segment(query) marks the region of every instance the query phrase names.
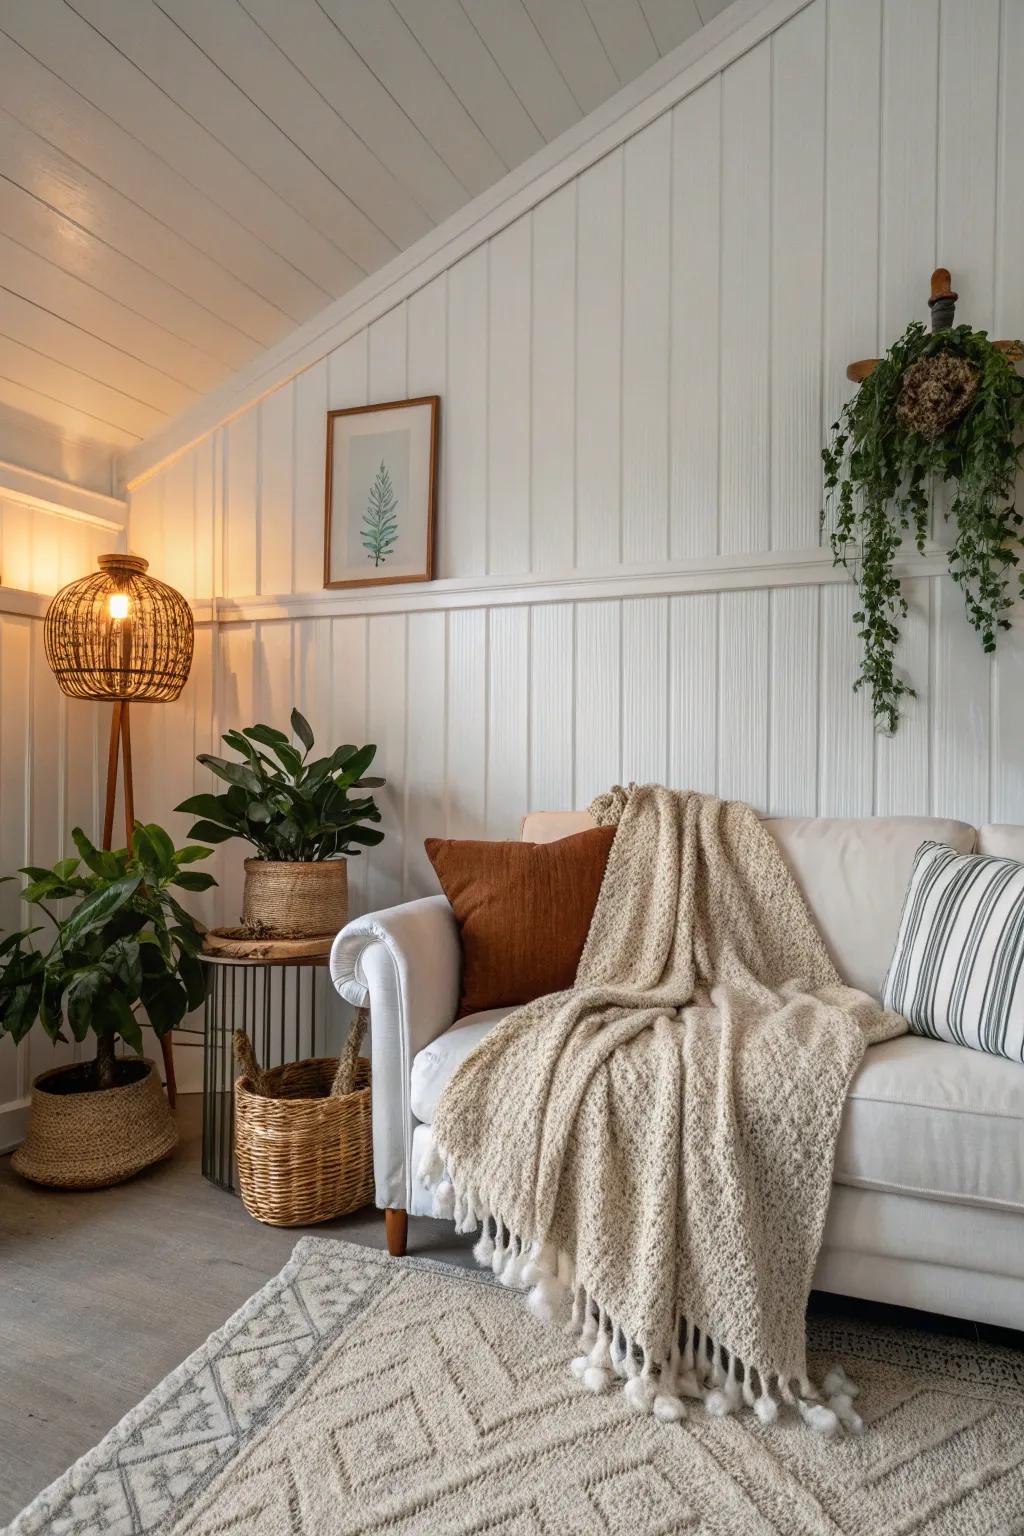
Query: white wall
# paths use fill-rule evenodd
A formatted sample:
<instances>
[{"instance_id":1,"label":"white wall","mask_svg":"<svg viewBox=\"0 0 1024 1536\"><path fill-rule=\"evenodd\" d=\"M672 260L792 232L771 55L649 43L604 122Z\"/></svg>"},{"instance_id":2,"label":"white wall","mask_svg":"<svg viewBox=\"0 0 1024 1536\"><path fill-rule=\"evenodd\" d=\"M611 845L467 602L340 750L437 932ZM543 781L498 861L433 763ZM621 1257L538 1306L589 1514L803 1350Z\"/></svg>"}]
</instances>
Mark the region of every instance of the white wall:
<instances>
[{"instance_id":1,"label":"white wall","mask_svg":"<svg viewBox=\"0 0 1024 1536\"><path fill-rule=\"evenodd\" d=\"M1024 333L1019 257L1024 235L1024 102L1012 85L1024 64L1024 7L1019 0L813 0L802 7L779 0L759 13L781 24L695 62L684 48L672 106L610 149L478 244L465 235L450 265L437 272L436 244L378 317L133 488L130 542L194 598L218 597L188 705L153 711L139 755L155 808L169 807L191 787L190 754L229 725L284 719L297 701L325 739L377 741L389 839L353 871L357 903L379 907L432 888L420 845L425 834L511 836L527 808L579 806L614 780L657 779L746 799L775 813L838 815L929 813L1024 822L1024 625L986 661L937 556L914 567L903 656L919 693L894 740L875 737L866 698L850 693L857 665L853 594L819 546L820 444L846 392L845 363L875 352L925 310L930 271L939 262L952 268L961 317L1002 336ZM325 410L430 391L443 396L438 585L383 595L321 592ZM219 852L225 915L237 914L241 849Z\"/></svg>"}]
</instances>

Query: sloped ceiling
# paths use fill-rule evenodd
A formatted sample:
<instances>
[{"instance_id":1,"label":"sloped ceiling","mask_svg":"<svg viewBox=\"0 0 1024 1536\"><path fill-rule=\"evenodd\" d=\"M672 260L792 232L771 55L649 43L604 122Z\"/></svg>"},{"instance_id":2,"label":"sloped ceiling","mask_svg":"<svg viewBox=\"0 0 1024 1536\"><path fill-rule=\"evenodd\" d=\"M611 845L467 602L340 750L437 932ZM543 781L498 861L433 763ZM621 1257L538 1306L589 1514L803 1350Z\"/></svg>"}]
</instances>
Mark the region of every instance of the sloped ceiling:
<instances>
[{"instance_id":1,"label":"sloped ceiling","mask_svg":"<svg viewBox=\"0 0 1024 1536\"><path fill-rule=\"evenodd\" d=\"M0 18L0 413L44 424L64 437L125 449L435 226L632 80L725 7L721 0L3 0Z\"/></svg>"}]
</instances>

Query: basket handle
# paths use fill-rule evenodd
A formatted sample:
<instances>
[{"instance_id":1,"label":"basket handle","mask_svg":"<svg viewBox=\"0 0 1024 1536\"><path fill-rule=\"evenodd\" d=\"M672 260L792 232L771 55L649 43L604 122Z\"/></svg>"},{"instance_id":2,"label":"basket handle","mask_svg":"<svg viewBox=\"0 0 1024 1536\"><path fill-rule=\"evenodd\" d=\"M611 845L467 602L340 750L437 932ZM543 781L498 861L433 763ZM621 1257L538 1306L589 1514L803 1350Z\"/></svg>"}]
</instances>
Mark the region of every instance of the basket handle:
<instances>
[{"instance_id":1,"label":"basket handle","mask_svg":"<svg viewBox=\"0 0 1024 1536\"><path fill-rule=\"evenodd\" d=\"M265 1075L256 1058L253 1042L242 1030L236 1030L233 1034L232 1041L234 1057L243 1075L251 1080L257 1093L263 1093Z\"/></svg>"},{"instance_id":2,"label":"basket handle","mask_svg":"<svg viewBox=\"0 0 1024 1536\"><path fill-rule=\"evenodd\" d=\"M330 1092L331 1097L341 1097L353 1092L355 1088L360 1049L364 1038L368 1020L368 1010L364 1007L359 1007L356 1011L349 1034L341 1054Z\"/></svg>"}]
</instances>

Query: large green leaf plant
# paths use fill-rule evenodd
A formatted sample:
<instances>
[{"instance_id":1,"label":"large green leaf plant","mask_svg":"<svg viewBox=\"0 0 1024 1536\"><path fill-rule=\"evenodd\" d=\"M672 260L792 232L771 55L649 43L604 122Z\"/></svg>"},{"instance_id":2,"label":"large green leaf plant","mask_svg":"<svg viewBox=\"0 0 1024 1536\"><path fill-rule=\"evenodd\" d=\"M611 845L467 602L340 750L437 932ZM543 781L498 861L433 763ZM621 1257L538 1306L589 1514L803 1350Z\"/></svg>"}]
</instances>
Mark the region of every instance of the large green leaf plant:
<instances>
[{"instance_id":1,"label":"large green leaf plant","mask_svg":"<svg viewBox=\"0 0 1024 1536\"><path fill-rule=\"evenodd\" d=\"M238 762L203 753L196 759L229 787L221 794L201 793L188 798L175 809L199 817L188 835L214 845L236 836L252 844L259 859L288 862L314 862L359 854L361 848L379 844L385 835L370 824L382 819L372 795L351 796L350 791L383 787L385 779L364 777L376 754L376 746L339 745L329 756L310 758L315 742L310 724L296 709L291 710L291 727L299 746L285 732L262 723L223 734L223 741L238 755Z\"/></svg>"},{"instance_id":2,"label":"large green leaf plant","mask_svg":"<svg viewBox=\"0 0 1024 1536\"><path fill-rule=\"evenodd\" d=\"M204 979L198 956L202 937L194 919L178 900L173 888L197 893L216 883L211 875L187 867L209 856L209 848L190 845L177 850L168 834L156 824L136 824L132 849L98 850L80 827L72 835L79 855L61 859L51 869L29 866L20 871L28 880L22 899L42 912L52 927L50 946L31 941L46 930L43 925L12 932L0 941L0 1032L19 1042L37 1020L53 1041L85 1041L90 1032L96 1039L96 1059L80 1083L83 1088L105 1088L115 1085L115 1043L118 1038L141 1055L143 1022L148 1022L160 1038L204 999ZM56 909L73 902L70 912Z\"/></svg>"}]
</instances>

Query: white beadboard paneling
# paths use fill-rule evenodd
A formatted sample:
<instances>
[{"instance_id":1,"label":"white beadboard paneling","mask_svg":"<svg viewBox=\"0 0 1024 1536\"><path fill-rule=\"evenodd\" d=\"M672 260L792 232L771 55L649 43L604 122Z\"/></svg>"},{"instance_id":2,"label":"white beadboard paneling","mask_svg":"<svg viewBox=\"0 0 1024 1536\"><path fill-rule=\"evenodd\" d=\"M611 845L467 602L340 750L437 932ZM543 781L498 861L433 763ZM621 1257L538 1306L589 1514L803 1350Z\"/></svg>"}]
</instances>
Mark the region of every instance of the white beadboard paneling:
<instances>
[{"instance_id":1,"label":"white beadboard paneling","mask_svg":"<svg viewBox=\"0 0 1024 1536\"><path fill-rule=\"evenodd\" d=\"M363 380L358 399L337 399L333 392L336 385L335 374L329 375L327 363L319 363L295 378L293 408L294 478L292 570L295 590L306 591L322 588L324 579L325 478L326 450L326 412L337 405L365 403L365 350L363 356ZM341 356L336 352L331 363Z\"/></svg>"},{"instance_id":2,"label":"white beadboard paneling","mask_svg":"<svg viewBox=\"0 0 1024 1536\"><path fill-rule=\"evenodd\" d=\"M413 191L419 204L436 220L446 217L465 201L465 190L443 160L359 56L355 48L314 0L296 0L286 9L273 0L244 0L245 8L303 74L305 78L378 156L396 181Z\"/></svg>"},{"instance_id":3,"label":"white beadboard paneling","mask_svg":"<svg viewBox=\"0 0 1024 1536\"><path fill-rule=\"evenodd\" d=\"M718 600L719 629L718 794L725 799L743 799L758 809L764 809L768 793L768 702L769 682L768 617L769 592L723 593Z\"/></svg>"},{"instance_id":4,"label":"white beadboard paneling","mask_svg":"<svg viewBox=\"0 0 1024 1536\"><path fill-rule=\"evenodd\" d=\"M968 623L961 592L949 579L937 582L933 600L932 810L935 815L954 817L979 825L989 819L990 777L988 755L991 722L990 661L983 653L979 637Z\"/></svg>"},{"instance_id":5,"label":"white beadboard paneling","mask_svg":"<svg viewBox=\"0 0 1024 1536\"><path fill-rule=\"evenodd\" d=\"M771 546L780 550L812 545L817 536L821 489L820 463L822 282L824 205L826 0L816 0L773 35L772 43L771 378L770 386Z\"/></svg>"},{"instance_id":6,"label":"white beadboard paneling","mask_svg":"<svg viewBox=\"0 0 1024 1536\"><path fill-rule=\"evenodd\" d=\"M852 617L859 600L852 584L821 588L819 596L819 690L818 815L840 817L868 816L873 812L874 736L870 698L866 688L855 693L852 688L860 669L861 651Z\"/></svg>"},{"instance_id":7,"label":"white beadboard paneling","mask_svg":"<svg viewBox=\"0 0 1024 1536\"><path fill-rule=\"evenodd\" d=\"M445 278L443 274L418 290L408 299L407 342L407 359L408 391L411 398L431 394L445 395L445 340L447 295Z\"/></svg>"},{"instance_id":8,"label":"white beadboard paneling","mask_svg":"<svg viewBox=\"0 0 1024 1536\"><path fill-rule=\"evenodd\" d=\"M625 562L664 558L668 550L668 437L671 118L666 114L625 145L624 157L622 421L622 556Z\"/></svg>"},{"instance_id":9,"label":"white beadboard paneling","mask_svg":"<svg viewBox=\"0 0 1024 1536\"><path fill-rule=\"evenodd\" d=\"M621 749L623 681L622 668L622 605L614 600L579 604L576 609L575 790L573 805L578 808L586 807L593 798L622 780L622 753Z\"/></svg>"},{"instance_id":10,"label":"white beadboard paneling","mask_svg":"<svg viewBox=\"0 0 1024 1536\"><path fill-rule=\"evenodd\" d=\"M361 617L331 619L332 678L331 685L331 740L334 745L349 744L360 746L376 739L369 735L367 723L368 647L368 620ZM362 853L348 861L348 873L350 912L356 915L368 909L366 889L368 864L367 856ZM379 752L371 771L376 776L389 776Z\"/></svg>"},{"instance_id":11,"label":"white beadboard paneling","mask_svg":"<svg viewBox=\"0 0 1024 1536\"><path fill-rule=\"evenodd\" d=\"M259 405L260 491L259 513L260 533L260 591L264 593L286 593L293 590L293 540L295 473L294 456L295 386L290 384L266 397Z\"/></svg>"},{"instance_id":12,"label":"white beadboard paneling","mask_svg":"<svg viewBox=\"0 0 1024 1536\"><path fill-rule=\"evenodd\" d=\"M333 712L331 698L333 659L331 619L324 618L291 626L291 690L289 698L289 710L293 703L311 724L315 738L313 758L329 754L340 743L332 739Z\"/></svg>"},{"instance_id":13,"label":"white beadboard paneling","mask_svg":"<svg viewBox=\"0 0 1024 1536\"><path fill-rule=\"evenodd\" d=\"M446 712L447 734L447 760L456 770L447 777L447 836L479 838L485 834L487 788L487 616L483 609L471 612L455 612L447 615L447 690L449 706Z\"/></svg>"},{"instance_id":14,"label":"white beadboard paneling","mask_svg":"<svg viewBox=\"0 0 1024 1536\"><path fill-rule=\"evenodd\" d=\"M992 793L991 816L995 822L1024 824L1024 710L1020 707L1024 694L1024 603L1018 603L1015 627L1012 633L1001 635L993 665L992 703L993 707L991 750L992 766Z\"/></svg>"},{"instance_id":15,"label":"white beadboard paneling","mask_svg":"<svg viewBox=\"0 0 1024 1536\"><path fill-rule=\"evenodd\" d=\"M622 771L626 782L649 783L665 782L668 774L668 689L667 676L669 599L658 598L649 600L628 600L622 603L622 696Z\"/></svg>"},{"instance_id":16,"label":"white beadboard paneling","mask_svg":"<svg viewBox=\"0 0 1024 1536\"><path fill-rule=\"evenodd\" d=\"M196 499L193 518L193 531L195 540L194 561L194 593L197 598L208 599L213 595L216 533L215 520L216 463L215 448L216 438L203 439L188 455L195 463L194 483Z\"/></svg>"},{"instance_id":17,"label":"white beadboard paneling","mask_svg":"<svg viewBox=\"0 0 1024 1536\"><path fill-rule=\"evenodd\" d=\"M32 852L28 835L32 764L31 717L31 675L32 629L39 626L29 619L2 615L0 619L0 780L3 786L3 805L0 820L0 873L8 874L31 861ZM29 1043L24 1043L16 1050L8 1037L0 1041L0 1146L7 1147L22 1139L26 1114L23 1107L29 1088ZM0 885L0 928L7 932L29 924L29 910L20 903L21 880Z\"/></svg>"},{"instance_id":18,"label":"white beadboard paneling","mask_svg":"<svg viewBox=\"0 0 1024 1536\"><path fill-rule=\"evenodd\" d=\"M770 666L768 808L770 814L784 816L814 816L816 808L818 736L818 592L813 588L772 591L769 597L769 662Z\"/></svg>"},{"instance_id":19,"label":"white beadboard paneling","mask_svg":"<svg viewBox=\"0 0 1024 1536\"><path fill-rule=\"evenodd\" d=\"M321 0L325 10L390 94L399 102L426 140L434 145L463 185L472 193L480 193L502 175L506 167L468 110L430 59L396 10L389 4L366 5L363 0Z\"/></svg>"},{"instance_id":20,"label":"white beadboard paneling","mask_svg":"<svg viewBox=\"0 0 1024 1536\"><path fill-rule=\"evenodd\" d=\"M931 647L931 606L936 580L920 578L903 582L903 592L908 604L908 613L901 623L901 639L895 658L897 670L915 688L917 699L905 700L899 729L894 735L876 734L875 814L883 816L922 814L920 808L928 805L930 777L929 721L932 704L930 667Z\"/></svg>"},{"instance_id":21,"label":"white beadboard paneling","mask_svg":"<svg viewBox=\"0 0 1024 1536\"><path fill-rule=\"evenodd\" d=\"M424 838L445 835L447 818L445 813L447 676L446 657L446 616L442 613L410 614L408 624L407 744L406 749L407 773L404 836L404 883L407 900L437 891L436 880L423 848Z\"/></svg>"},{"instance_id":22,"label":"white beadboard paneling","mask_svg":"<svg viewBox=\"0 0 1024 1536\"><path fill-rule=\"evenodd\" d=\"M397 306L371 325L368 331L368 387L370 403L379 402L383 403L407 398L406 351L407 336L406 321L407 310L404 303Z\"/></svg>"},{"instance_id":23,"label":"white beadboard paneling","mask_svg":"<svg viewBox=\"0 0 1024 1536\"><path fill-rule=\"evenodd\" d=\"M620 559L621 457L623 152L618 149L580 176L577 190L576 461L577 506L575 563L582 567L608 568Z\"/></svg>"},{"instance_id":24,"label":"white beadboard paneling","mask_svg":"<svg viewBox=\"0 0 1024 1536\"><path fill-rule=\"evenodd\" d=\"M465 234L446 271L439 256L366 307L359 328L292 380L290 471L288 405L264 396L254 477L244 427L234 423L133 497L131 542L166 551L181 487L194 480L196 539L224 560L195 551L196 593L240 591L228 566L239 483L259 489L261 585L287 566L266 541L294 550L293 605L225 604L222 625L203 630L217 665L218 723L255 716L236 696L282 678L337 741L379 740L388 842L352 864L353 911L435 888L420 843L430 832L514 837L524 810L581 805L622 777L659 778L797 815L952 814L1022 819L1019 633L1006 638L990 667L933 552L906 580L911 606L898 659L919 690L892 741L875 736L868 696L851 692L860 661L854 590L817 551L820 434L849 392L844 367L889 340L924 308L930 267L948 260L976 323L988 323L993 294L1000 335L1024 330L1017 272L1022 196L1015 65L1024 42L1017 4L1000 6L1003 58L997 57L995 0L980 0L976 26L948 0L815 0L798 10L779 6L775 30L641 127L599 142L552 197L552 182ZM320 597L325 408L435 391L443 397L438 572L466 585ZM459 178L497 158L393 7L325 0L324 13L418 127L431 120L448 136L443 158ZM657 3L624 7L559 0L558 10L518 1L514 22L479 4L491 27L521 29L527 17L546 47L582 15L595 43L618 27L614 51L684 21ZM4 516L0 554L34 581L55 559L63 570L86 545ZM435 43L456 14L448 4L426 22ZM166 750L169 714L149 750Z\"/></svg>"},{"instance_id":25,"label":"white beadboard paneling","mask_svg":"<svg viewBox=\"0 0 1024 1536\"><path fill-rule=\"evenodd\" d=\"M575 344L576 188L572 182L534 209L533 231L531 515L531 568L537 572L568 570L573 563L575 474L574 453L575 405Z\"/></svg>"},{"instance_id":26,"label":"white beadboard paneling","mask_svg":"<svg viewBox=\"0 0 1024 1536\"><path fill-rule=\"evenodd\" d=\"M522 101L517 96L475 27L465 27L465 14L456 0L438 0L426 7L413 0L391 0L410 30L507 166L518 164L542 146L542 137Z\"/></svg>"},{"instance_id":27,"label":"white beadboard paneling","mask_svg":"<svg viewBox=\"0 0 1024 1536\"><path fill-rule=\"evenodd\" d=\"M224 555L225 595L240 595L257 591L259 561L257 508L259 499L260 454L259 447L260 418L257 406L235 419L225 430L225 494Z\"/></svg>"},{"instance_id":28,"label":"white beadboard paneling","mask_svg":"<svg viewBox=\"0 0 1024 1536\"><path fill-rule=\"evenodd\" d=\"M823 399L822 432L826 431L854 390L844 377L848 362L875 354L880 342L878 315L878 275L881 0L829 0L828 27L826 158L827 192L824 225L824 277L822 357Z\"/></svg>"},{"instance_id":29,"label":"white beadboard paneling","mask_svg":"<svg viewBox=\"0 0 1024 1536\"><path fill-rule=\"evenodd\" d=\"M671 294L670 557L685 558L714 554L718 545L719 431L718 369L720 237L720 156L721 82L717 77L678 105L673 114L673 149Z\"/></svg>"},{"instance_id":30,"label":"white beadboard paneling","mask_svg":"<svg viewBox=\"0 0 1024 1536\"><path fill-rule=\"evenodd\" d=\"M407 650L406 620L404 615L385 615L369 619L366 638L367 694L367 739L377 743L376 771L387 779L387 787L374 793L383 818L380 828L385 834L385 841L370 853L365 880L365 898L370 909L387 908L402 900L402 874L403 862L401 827L405 793Z\"/></svg>"},{"instance_id":31,"label":"white beadboard paneling","mask_svg":"<svg viewBox=\"0 0 1024 1536\"><path fill-rule=\"evenodd\" d=\"M500 839L517 837L519 823L528 802L529 758L529 680L530 614L527 608L496 608L488 611L487 664L487 794L486 837Z\"/></svg>"},{"instance_id":32,"label":"white beadboard paneling","mask_svg":"<svg viewBox=\"0 0 1024 1536\"><path fill-rule=\"evenodd\" d=\"M1024 8L1017 4L1004 4L1001 11L1002 26L999 50L996 230L995 335L1017 338L1024 336L1024 285L1019 280L1019 254L1024 245L1024 199L1021 195L1022 170L1018 147L1024 140L1024 94L1015 88L1019 60L1024 54Z\"/></svg>"},{"instance_id":33,"label":"white beadboard paneling","mask_svg":"<svg viewBox=\"0 0 1024 1536\"><path fill-rule=\"evenodd\" d=\"M295 701L293 682L293 626L287 620L257 624L255 638L255 714L259 721L290 733L290 714ZM240 720L231 724L238 728L253 722Z\"/></svg>"},{"instance_id":34,"label":"white beadboard paneling","mask_svg":"<svg viewBox=\"0 0 1024 1536\"><path fill-rule=\"evenodd\" d=\"M245 625L219 635L216 688L217 708L217 738L212 749L216 755L224 755L218 738L225 730L255 722L256 698L255 659L256 625ZM220 922L231 925L240 921L244 874L243 861L246 856L244 846L233 841L226 845L223 863L216 872L221 887L219 907ZM198 792L220 792L212 774L207 773L197 786ZM142 762L136 764L136 773L141 772Z\"/></svg>"},{"instance_id":35,"label":"white beadboard paneling","mask_svg":"<svg viewBox=\"0 0 1024 1536\"><path fill-rule=\"evenodd\" d=\"M770 249L771 99L771 41L766 41L729 67L723 76L720 320L720 548L724 553L769 547L770 468L769 463Z\"/></svg>"},{"instance_id":36,"label":"white beadboard paneling","mask_svg":"<svg viewBox=\"0 0 1024 1536\"><path fill-rule=\"evenodd\" d=\"M463 7L497 64L525 107L530 119L548 142L580 119L580 109L541 36L519 0L463 0Z\"/></svg>"},{"instance_id":37,"label":"white beadboard paneling","mask_svg":"<svg viewBox=\"0 0 1024 1536\"><path fill-rule=\"evenodd\" d=\"M655 62L658 53L653 34L638 0L583 0L620 82L632 78Z\"/></svg>"},{"instance_id":38,"label":"white beadboard paneling","mask_svg":"<svg viewBox=\"0 0 1024 1536\"><path fill-rule=\"evenodd\" d=\"M171 465L148 497L143 497L143 515L137 521L138 534L132 548L149 560L150 574L176 588L189 598L194 595L195 579L194 571L196 491L193 460L186 456ZM73 574L85 574L84 568Z\"/></svg>"},{"instance_id":39,"label":"white beadboard paneling","mask_svg":"<svg viewBox=\"0 0 1024 1536\"><path fill-rule=\"evenodd\" d=\"M883 22L882 96L881 213L879 264L881 291L879 346L886 346L902 333L911 318L926 319L930 272L941 259L936 249L936 177L923 169L936 166L937 140L939 0L886 0Z\"/></svg>"},{"instance_id":40,"label":"white beadboard paneling","mask_svg":"<svg viewBox=\"0 0 1024 1536\"><path fill-rule=\"evenodd\" d=\"M718 778L718 596L712 593L670 600L669 620L669 783L672 787L716 794Z\"/></svg>"},{"instance_id":41,"label":"white beadboard paneling","mask_svg":"<svg viewBox=\"0 0 1024 1536\"><path fill-rule=\"evenodd\" d=\"M524 573L530 569L531 367L532 221L530 216L516 221L489 243L488 449L487 528L487 571L497 574Z\"/></svg>"},{"instance_id":42,"label":"white beadboard paneling","mask_svg":"<svg viewBox=\"0 0 1024 1536\"><path fill-rule=\"evenodd\" d=\"M442 424L445 464L445 506L439 534L438 574L446 577L481 573L486 566L487 474L487 351L488 279L486 247L482 247L460 261L448 274L447 397Z\"/></svg>"},{"instance_id":43,"label":"white beadboard paneling","mask_svg":"<svg viewBox=\"0 0 1024 1536\"><path fill-rule=\"evenodd\" d=\"M571 808L573 795L573 754L575 685L574 670L574 607L568 603L532 608L530 615L530 715L529 730L530 756L527 810Z\"/></svg>"},{"instance_id":44,"label":"white beadboard paneling","mask_svg":"<svg viewBox=\"0 0 1024 1536\"><path fill-rule=\"evenodd\" d=\"M659 52L666 53L679 46L701 26L702 22L695 0L640 0L644 15Z\"/></svg>"},{"instance_id":45,"label":"white beadboard paneling","mask_svg":"<svg viewBox=\"0 0 1024 1536\"><path fill-rule=\"evenodd\" d=\"M993 319L997 157L997 125L999 57L1000 0L974 0L968 8L947 3L940 6L938 120L937 259L953 273L953 287L959 292L958 319L990 331Z\"/></svg>"},{"instance_id":46,"label":"white beadboard paneling","mask_svg":"<svg viewBox=\"0 0 1024 1536\"><path fill-rule=\"evenodd\" d=\"M586 12L582 0L560 0L555 5L549 0L523 0L526 9L583 113L591 111L616 90L618 80L598 35Z\"/></svg>"}]
</instances>

